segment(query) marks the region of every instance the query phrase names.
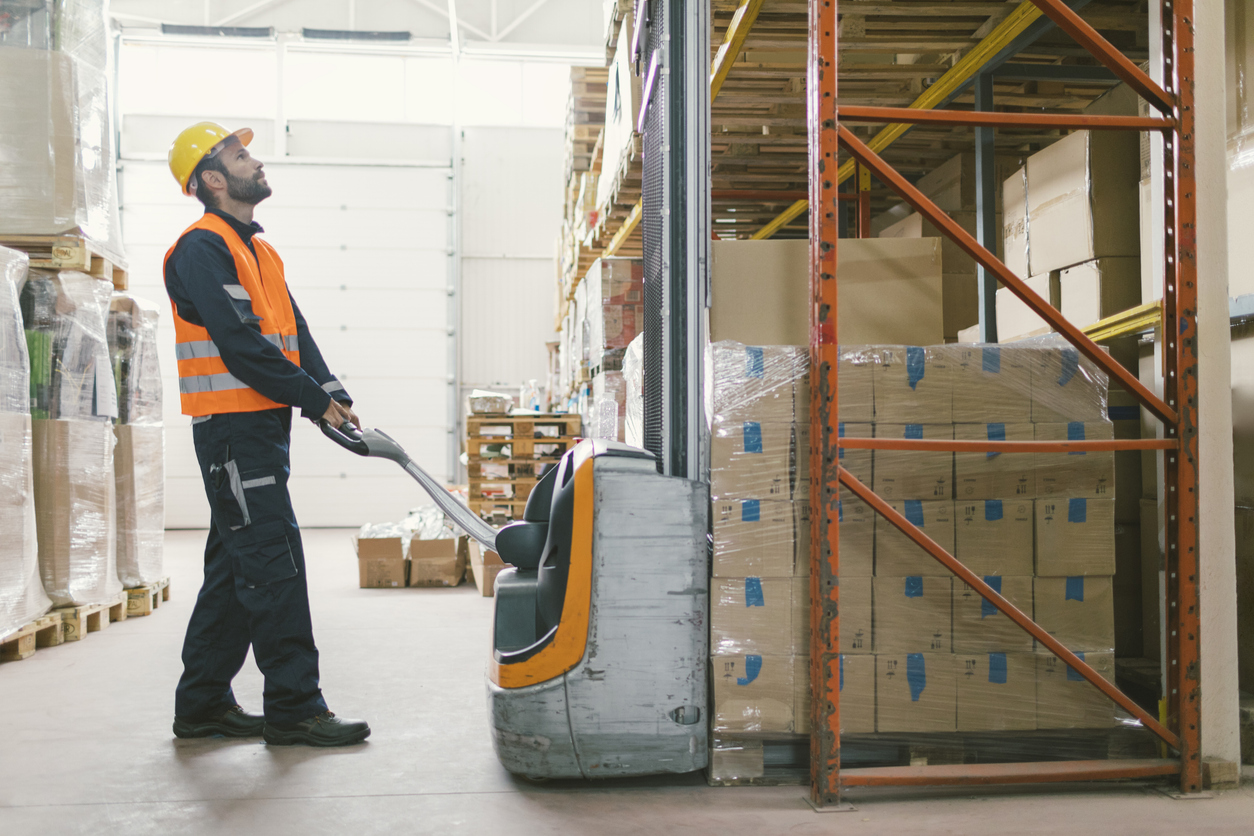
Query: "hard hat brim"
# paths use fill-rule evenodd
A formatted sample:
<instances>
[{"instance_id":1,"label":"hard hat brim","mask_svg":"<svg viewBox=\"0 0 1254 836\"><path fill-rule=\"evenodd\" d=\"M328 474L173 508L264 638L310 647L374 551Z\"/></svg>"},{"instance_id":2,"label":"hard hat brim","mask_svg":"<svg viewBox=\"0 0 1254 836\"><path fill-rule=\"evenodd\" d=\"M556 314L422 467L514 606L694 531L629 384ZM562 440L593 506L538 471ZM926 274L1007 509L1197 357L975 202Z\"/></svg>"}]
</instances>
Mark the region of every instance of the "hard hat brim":
<instances>
[{"instance_id":1,"label":"hard hat brim","mask_svg":"<svg viewBox=\"0 0 1254 836\"><path fill-rule=\"evenodd\" d=\"M247 146L250 144L254 137L254 131L250 128L242 128L233 132L232 136L238 138L242 145Z\"/></svg>"}]
</instances>

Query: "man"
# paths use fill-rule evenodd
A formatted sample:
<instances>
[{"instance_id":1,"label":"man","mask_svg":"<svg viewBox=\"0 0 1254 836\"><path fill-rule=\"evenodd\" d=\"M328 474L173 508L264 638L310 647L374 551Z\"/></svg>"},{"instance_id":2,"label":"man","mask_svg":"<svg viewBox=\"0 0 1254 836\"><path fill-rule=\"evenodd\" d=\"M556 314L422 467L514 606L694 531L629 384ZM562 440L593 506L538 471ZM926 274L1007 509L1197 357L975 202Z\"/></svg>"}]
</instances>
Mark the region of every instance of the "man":
<instances>
[{"instance_id":1,"label":"man","mask_svg":"<svg viewBox=\"0 0 1254 836\"><path fill-rule=\"evenodd\" d=\"M267 743L335 746L361 742L371 733L366 722L339 718L329 711L319 689L318 653L313 638L301 538L287 490L292 406L301 408L301 416L338 426L347 421L358 424L348 393L328 369L285 282L283 264L272 247L255 235L263 230L253 219L254 207L272 193L260 162L249 156L250 128L232 132L207 121L188 128L175 139L169 154L170 169L182 189L205 204L205 215L183 233L165 257L164 280L173 306L182 413L192 416L193 439L213 517L205 549L204 580L187 631L182 656L185 669L176 690L174 732L179 738L263 736ZM250 644L264 679L264 716L249 714L237 704L229 683L242 667Z\"/></svg>"}]
</instances>

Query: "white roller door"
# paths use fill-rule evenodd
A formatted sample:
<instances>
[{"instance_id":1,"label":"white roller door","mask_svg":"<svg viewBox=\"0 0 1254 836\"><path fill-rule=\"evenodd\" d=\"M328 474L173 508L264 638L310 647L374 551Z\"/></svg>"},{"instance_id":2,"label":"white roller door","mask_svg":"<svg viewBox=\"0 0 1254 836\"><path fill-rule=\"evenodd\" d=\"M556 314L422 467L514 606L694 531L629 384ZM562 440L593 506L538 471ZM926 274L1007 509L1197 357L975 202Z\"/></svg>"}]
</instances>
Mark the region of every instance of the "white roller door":
<instances>
[{"instance_id":1,"label":"white roller door","mask_svg":"<svg viewBox=\"0 0 1254 836\"><path fill-rule=\"evenodd\" d=\"M437 480L446 481L449 456L448 312L447 308L450 169L413 166L312 165L276 163L266 165L275 194L258 208L257 218L286 264L287 280L331 369L344 381L365 424L388 430ZM167 527L206 527L210 517L192 445L190 421L179 413L173 330L162 280L162 257L181 231L200 214L200 204L180 194L163 162L125 161L121 178L124 234L133 291L162 303L161 360L165 384L167 439ZM423 499L416 485L391 462L358 458L327 441L308 421L294 421L291 490L298 519L306 526L355 526L368 521L396 520Z\"/></svg>"}]
</instances>

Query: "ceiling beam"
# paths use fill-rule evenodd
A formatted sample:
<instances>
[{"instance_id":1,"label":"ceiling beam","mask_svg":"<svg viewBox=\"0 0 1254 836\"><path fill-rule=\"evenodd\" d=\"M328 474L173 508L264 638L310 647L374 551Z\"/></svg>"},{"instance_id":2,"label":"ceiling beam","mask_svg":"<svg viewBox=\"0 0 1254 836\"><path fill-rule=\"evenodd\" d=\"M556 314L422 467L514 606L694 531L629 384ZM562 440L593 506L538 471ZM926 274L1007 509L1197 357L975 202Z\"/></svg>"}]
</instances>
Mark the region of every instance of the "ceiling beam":
<instances>
[{"instance_id":1,"label":"ceiling beam","mask_svg":"<svg viewBox=\"0 0 1254 836\"><path fill-rule=\"evenodd\" d=\"M274 9L291 1L289 0L261 0L261 1L232 14L220 19L213 25L219 27L235 24L257 14Z\"/></svg>"},{"instance_id":2,"label":"ceiling beam","mask_svg":"<svg viewBox=\"0 0 1254 836\"><path fill-rule=\"evenodd\" d=\"M511 23L498 33L494 35L493 40L499 41L504 39L522 23L538 10L546 4L549 0L537 0L533 4L517 16Z\"/></svg>"},{"instance_id":3,"label":"ceiling beam","mask_svg":"<svg viewBox=\"0 0 1254 836\"><path fill-rule=\"evenodd\" d=\"M457 11L456 6L456 0L447 0L448 6L448 16L450 28L450 43L453 56L456 58L460 55L460 43Z\"/></svg>"},{"instance_id":4,"label":"ceiling beam","mask_svg":"<svg viewBox=\"0 0 1254 836\"><path fill-rule=\"evenodd\" d=\"M436 14L446 19L450 18L450 10L448 7L442 8L429 0L410 0L411 3ZM458 26L483 40L488 41L492 40L491 36L474 26L465 21L459 20Z\"/></svg>"}]
</instances>

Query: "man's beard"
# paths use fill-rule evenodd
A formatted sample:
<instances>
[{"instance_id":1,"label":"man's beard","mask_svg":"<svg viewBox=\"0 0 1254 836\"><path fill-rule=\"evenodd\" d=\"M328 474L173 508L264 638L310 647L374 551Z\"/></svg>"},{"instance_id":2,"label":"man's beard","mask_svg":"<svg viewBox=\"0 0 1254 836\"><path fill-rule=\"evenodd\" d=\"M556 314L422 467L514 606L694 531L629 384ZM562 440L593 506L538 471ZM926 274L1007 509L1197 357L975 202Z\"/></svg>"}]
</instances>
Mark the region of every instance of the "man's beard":
<instances>
[{"instance_id":1,"label":"man's beard","mask_svg":"<svg viewBox=\"0 0 1254 836\"><path fill-rule=\"evenodd\" d=\"M257 178L239 178L224 172L227 182L227 195L234 200L249 205L255 205L272 195L272 188Z\"/></svg>"}]
</instances>

